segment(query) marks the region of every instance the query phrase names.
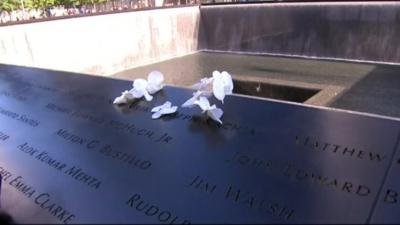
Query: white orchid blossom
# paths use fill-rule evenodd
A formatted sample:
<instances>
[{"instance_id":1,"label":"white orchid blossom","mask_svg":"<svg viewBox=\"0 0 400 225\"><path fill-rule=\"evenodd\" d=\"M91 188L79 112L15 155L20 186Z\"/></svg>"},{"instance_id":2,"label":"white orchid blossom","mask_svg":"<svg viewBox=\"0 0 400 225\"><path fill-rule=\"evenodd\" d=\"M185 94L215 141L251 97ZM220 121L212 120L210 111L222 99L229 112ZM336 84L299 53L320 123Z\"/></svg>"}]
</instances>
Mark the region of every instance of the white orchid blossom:
<instances>
[{"instance_id":1,"label":"white orchid blossom","mask_svg":"<svg viewBox=\"0 0 400 225\"><path fill-rule=\"evenodd\" d=\"M202 93L201 91L198 91L193 93L193 97L192 97L185 102L180 106L184 107L191 108L195 106L195 101L197 101L199 97L200 97Z\"/></svg>"},{"instance_id":2,"label":"white orchid blossom","mask_svg":"<svg viewBox=\"0 0 400 225\"><path fill-rule=\"evenodd\" d=\"M194 90L201 91L205 93L210 93L212 92L215 97L223 103L225 95L232 94L233 88L233 83L231 75L228 72L224 71L222 73L218 71L213 71L212 77L209 77L203 78L197 83L191 86Z\"/></svg>"},{"instance_id":3,"label":"white orchid blossom","mask_svg":"<svg viewBox=\"0 0 400 225\"><path fill-rule=\"evenodd\" d=\"M164 85L163 84L164 78L163 74L159 71L153 71L149 73L147 81L148 81L147 91L151 94L153 94L157 92L162 89Z\"/></svg>"},{"instance_id":4,"label":"white orchid blossom","mask_svg":"<svg viewBox=\"0 0 400 225\"><path fill-rule=\"evenodd\" d=\"M222 121L219 119L222 117L223 113L222 109L218 108L217 108L215 104L211 106L207 98L205 97L200 97L199 100L197 100L193 103L199 106L203 111L202 113L208 112L207 113L207 115L215 121L220 122L218 123L222 124Z\"/></svg>"},{"instance_id":5,"label":"white orchid blossom","mask_svg":"<svg viewBox=\"0 0 400 225\"><path fill-rule=\"evenodd\" d=\"M164 77L162 73L158 71L152 71L148 76L148 80L142 79L136 79L133 83L133 87L131 90L122 92L122 95L114 99L114 104L125 104L134 99L138 99L143 97L144 96L147 101L151 101L154 97L150 95L157 92L162 89L164 85L163 86Z\"/></svg>"},{"instance_id":6,"label":"white orchid blossom","mask_svg":"<svg viewBox=\"0 0 400 225\"><path fill-rule=\"evenodd\" d=\"M204 97L210 97L212 94L208 92L198 91L197 91L193 93L193 97L192 97L185 102L181 105L182 107L191 108L195 106L196 105L195 102L196 100L200 100L198 99L203 96Z\"/></svg>"},{"instance_id":7,"label":"white orchid blossom","mask_svg":"<svg viewBox=\"0 0 400 225\"><path fill-rule=\"evenodd\" d=\"M155 107L150 111L153 112L152 118L154 119L158 119L159 118L163 115L175 113L176 112L178 107L176 106L172 106L171 102L167 101L162 105Z\"/></svg>"},{"instance_id":8,"label":"white orchid blossom","mask_svg":"<svg viewBox=\"0 0 400 225\"><path fill-rule=\"evenodd\" d=\"M125 91L120 94L122 95L116 98L115 99L113 103L114 104L124 104L129 103L127 102L134 99L134 97L130 92L125 90Z\"/></svg>"},{"instance_id":9,"label":"white orchid blossom","mask_svg":"<svg viewBox=\"0 0 400 225\"><path fill-rule=\"evenodd\" d=\"M213 88L212 86L213 93L216 98L222 102L223 102L225 95L232 94L233 88L233 83L231 75L225 71L224 70L221 74L219 71L214 71L213 74L213 84L212 82Z\"/></svg>"},{"instance_id":10,"label":"white orchid blossom","mask_svg":"<svg viewBox=\"0 0 400 225\"><path fill-rule=\"evenodd\" d=\"M212 77L203 78L197 83L191 86L197 91L193 93L193 97L192 97L182 104L182 107L188 107L190 108L197 105L203 110L203 113L207 112L207 115L214 120L222 124L221 118L223 114L223 110L217 107L215 104L211 106L207 98L213 95L219 100L223 103L225 96L233 93L233 83L231 75L228 72L224 71L222 73L218 71L213 71Z\"/></svg>"},{"instance_id":11,"label":"white orchid blossom","mask_svg":"<svg viewBox=\"0 0 400 225\"><path fill-rule=\"evenodd\" d=\"M206 77L207 78L202 78L199 82L191 86L194 89L198 91L207 92L212 92L212 85L214 78L212 77L208 78Z\"/></svg>"},{"instance_id":12,"label":"white orchid blossom","mask_svg":"<svg viewBox=\"0 0 400 225\"><path fill-rule=\"evenodd\" d=\"M153 98L154 97L150 95L147 90L148 86L148 82L146 80L142 79L136 79L133 84L133 90L132 88L129 92L136 98L141 98L144 96L147 101L151 101Z\"/></svg>"}]
</instances>

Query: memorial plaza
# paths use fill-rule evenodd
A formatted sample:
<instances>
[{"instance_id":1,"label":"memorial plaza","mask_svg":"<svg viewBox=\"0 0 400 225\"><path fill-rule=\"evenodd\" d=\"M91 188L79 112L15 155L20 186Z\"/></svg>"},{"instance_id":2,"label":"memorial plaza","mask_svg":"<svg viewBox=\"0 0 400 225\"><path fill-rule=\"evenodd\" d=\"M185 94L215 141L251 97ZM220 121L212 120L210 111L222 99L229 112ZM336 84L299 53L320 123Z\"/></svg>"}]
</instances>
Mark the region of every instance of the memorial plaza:
<instances>
[{"instance_id":1,"label":"memorial plaza","mask_svg":"<svg viewBox=\"0 0 400 225\"><path fill-rule=\"evenodd\" d=\"M400 3L396 1L371 1L273 0L267 1L71 0L35 1L31 0L4 0L0 6L0 222L8 224L56 223L73 224L98 223L160 224L289 223L313 223L387 224L400 222L398 196L400 185L397 179L400 161Z\"/></svg>"}]
</instances>

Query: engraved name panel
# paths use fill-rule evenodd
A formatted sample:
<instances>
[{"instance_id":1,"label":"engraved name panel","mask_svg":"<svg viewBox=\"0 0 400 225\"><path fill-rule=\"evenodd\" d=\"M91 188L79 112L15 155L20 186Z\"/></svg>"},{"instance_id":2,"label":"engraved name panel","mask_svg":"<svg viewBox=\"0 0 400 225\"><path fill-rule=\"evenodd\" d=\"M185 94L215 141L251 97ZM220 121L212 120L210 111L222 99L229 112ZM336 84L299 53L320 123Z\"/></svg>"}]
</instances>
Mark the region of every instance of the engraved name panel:
<instances>
[{"instance_id":1,"label":"engraved name panel","mask_svg":"<svg viewBox=\"0 0 400 225\"><path fill-rule=\"evenodd\" d=\"M273 101L265 101L229 95L222 106L224 125L219 125L205 117L199 109L180 108L179 113L152 121L149 109L168 100L179 105L192 95L191 90L167 87L155 95L153 102L139 101L130 105L114 106L111 100L122 91L131 87L131 82L62 72L7 66L0 66L0 77L5 95L0 96L0 165L4 181L2 205L18 222L95 223L154 223L177 224L202 223L367 223L378 197L386 172L392 160L400 127L399 121ZM16 95L23 86L26 92ZM395 194L389 192L393 202Z\"/></svg>"}]
</instances>

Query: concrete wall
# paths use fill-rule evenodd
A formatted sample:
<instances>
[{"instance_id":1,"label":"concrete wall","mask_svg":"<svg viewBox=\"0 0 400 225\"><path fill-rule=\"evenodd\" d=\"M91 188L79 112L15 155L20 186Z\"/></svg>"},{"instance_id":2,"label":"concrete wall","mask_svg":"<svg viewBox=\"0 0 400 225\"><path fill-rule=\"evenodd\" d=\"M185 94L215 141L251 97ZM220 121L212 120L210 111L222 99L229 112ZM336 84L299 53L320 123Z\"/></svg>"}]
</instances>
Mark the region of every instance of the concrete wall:
<instances>
[{"instance_id":1,"label":"concrete wall","mask_svg":"<svg viewBox=\"0 0 400 225\"><path fill-rule=\"evenodd\" d=\"M0 27L0 63L12 64L101 75L109 75L131 68L189 54L203 49L225 51L276 54L356 60L361 60L400 63L400 3L392 2L355 2L349 3L267 3L213 6L198 6L150 10L93 16Z\"/></svg>"},{"instance_id":2,"label":"concrete wall","mask_svg":"<svg viewBox=\"0 0 400 225\"><path fill-rule=\"evenodd\" d=\"M151 10L67 19L2 27L0 29L0 63L21 65L67 71L88 73L100 75L108 75L119 71L138 66L192 53L197 50L197 46L199 19L199 6Z\"/></svg>"},{"instance_id":3,"label":"concrete wall","mask_svg":"<svg viewBox=\"0 0 400 225\"><path fill-rule=\"evenodd\" d=\"M395 63L400 63L400 3L378 1L380 2L304 3L278 3L270 4L266 3L237 5L201 6L201 23L199 31L202 35L199 41L200 48L212 50L246 52L276 54L345 59L355 60L376 61Z\"/></svg>"}]
</instances>

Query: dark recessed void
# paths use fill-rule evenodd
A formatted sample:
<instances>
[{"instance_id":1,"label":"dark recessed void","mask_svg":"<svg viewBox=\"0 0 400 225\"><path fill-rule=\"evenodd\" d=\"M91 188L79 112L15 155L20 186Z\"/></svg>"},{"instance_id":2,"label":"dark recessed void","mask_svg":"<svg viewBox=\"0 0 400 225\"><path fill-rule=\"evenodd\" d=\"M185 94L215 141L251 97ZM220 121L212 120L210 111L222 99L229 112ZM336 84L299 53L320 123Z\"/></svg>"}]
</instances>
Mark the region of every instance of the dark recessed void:
<instances>
[{"instance_id":1,"label":"dark recessed void","mask_svg":"<svg viewBox=\"0 0 400 225\"><path fill-rule=\"evenodd\" d=\"M302 103L306 101L313 96L321 90L315 89L311 89L291 86L274 84L267 83L261 82L248 81L238 80L233 80L235 88L235 93L246 95L266 98L270 98L282 100Z\"/></svg>"}]
</instances>

